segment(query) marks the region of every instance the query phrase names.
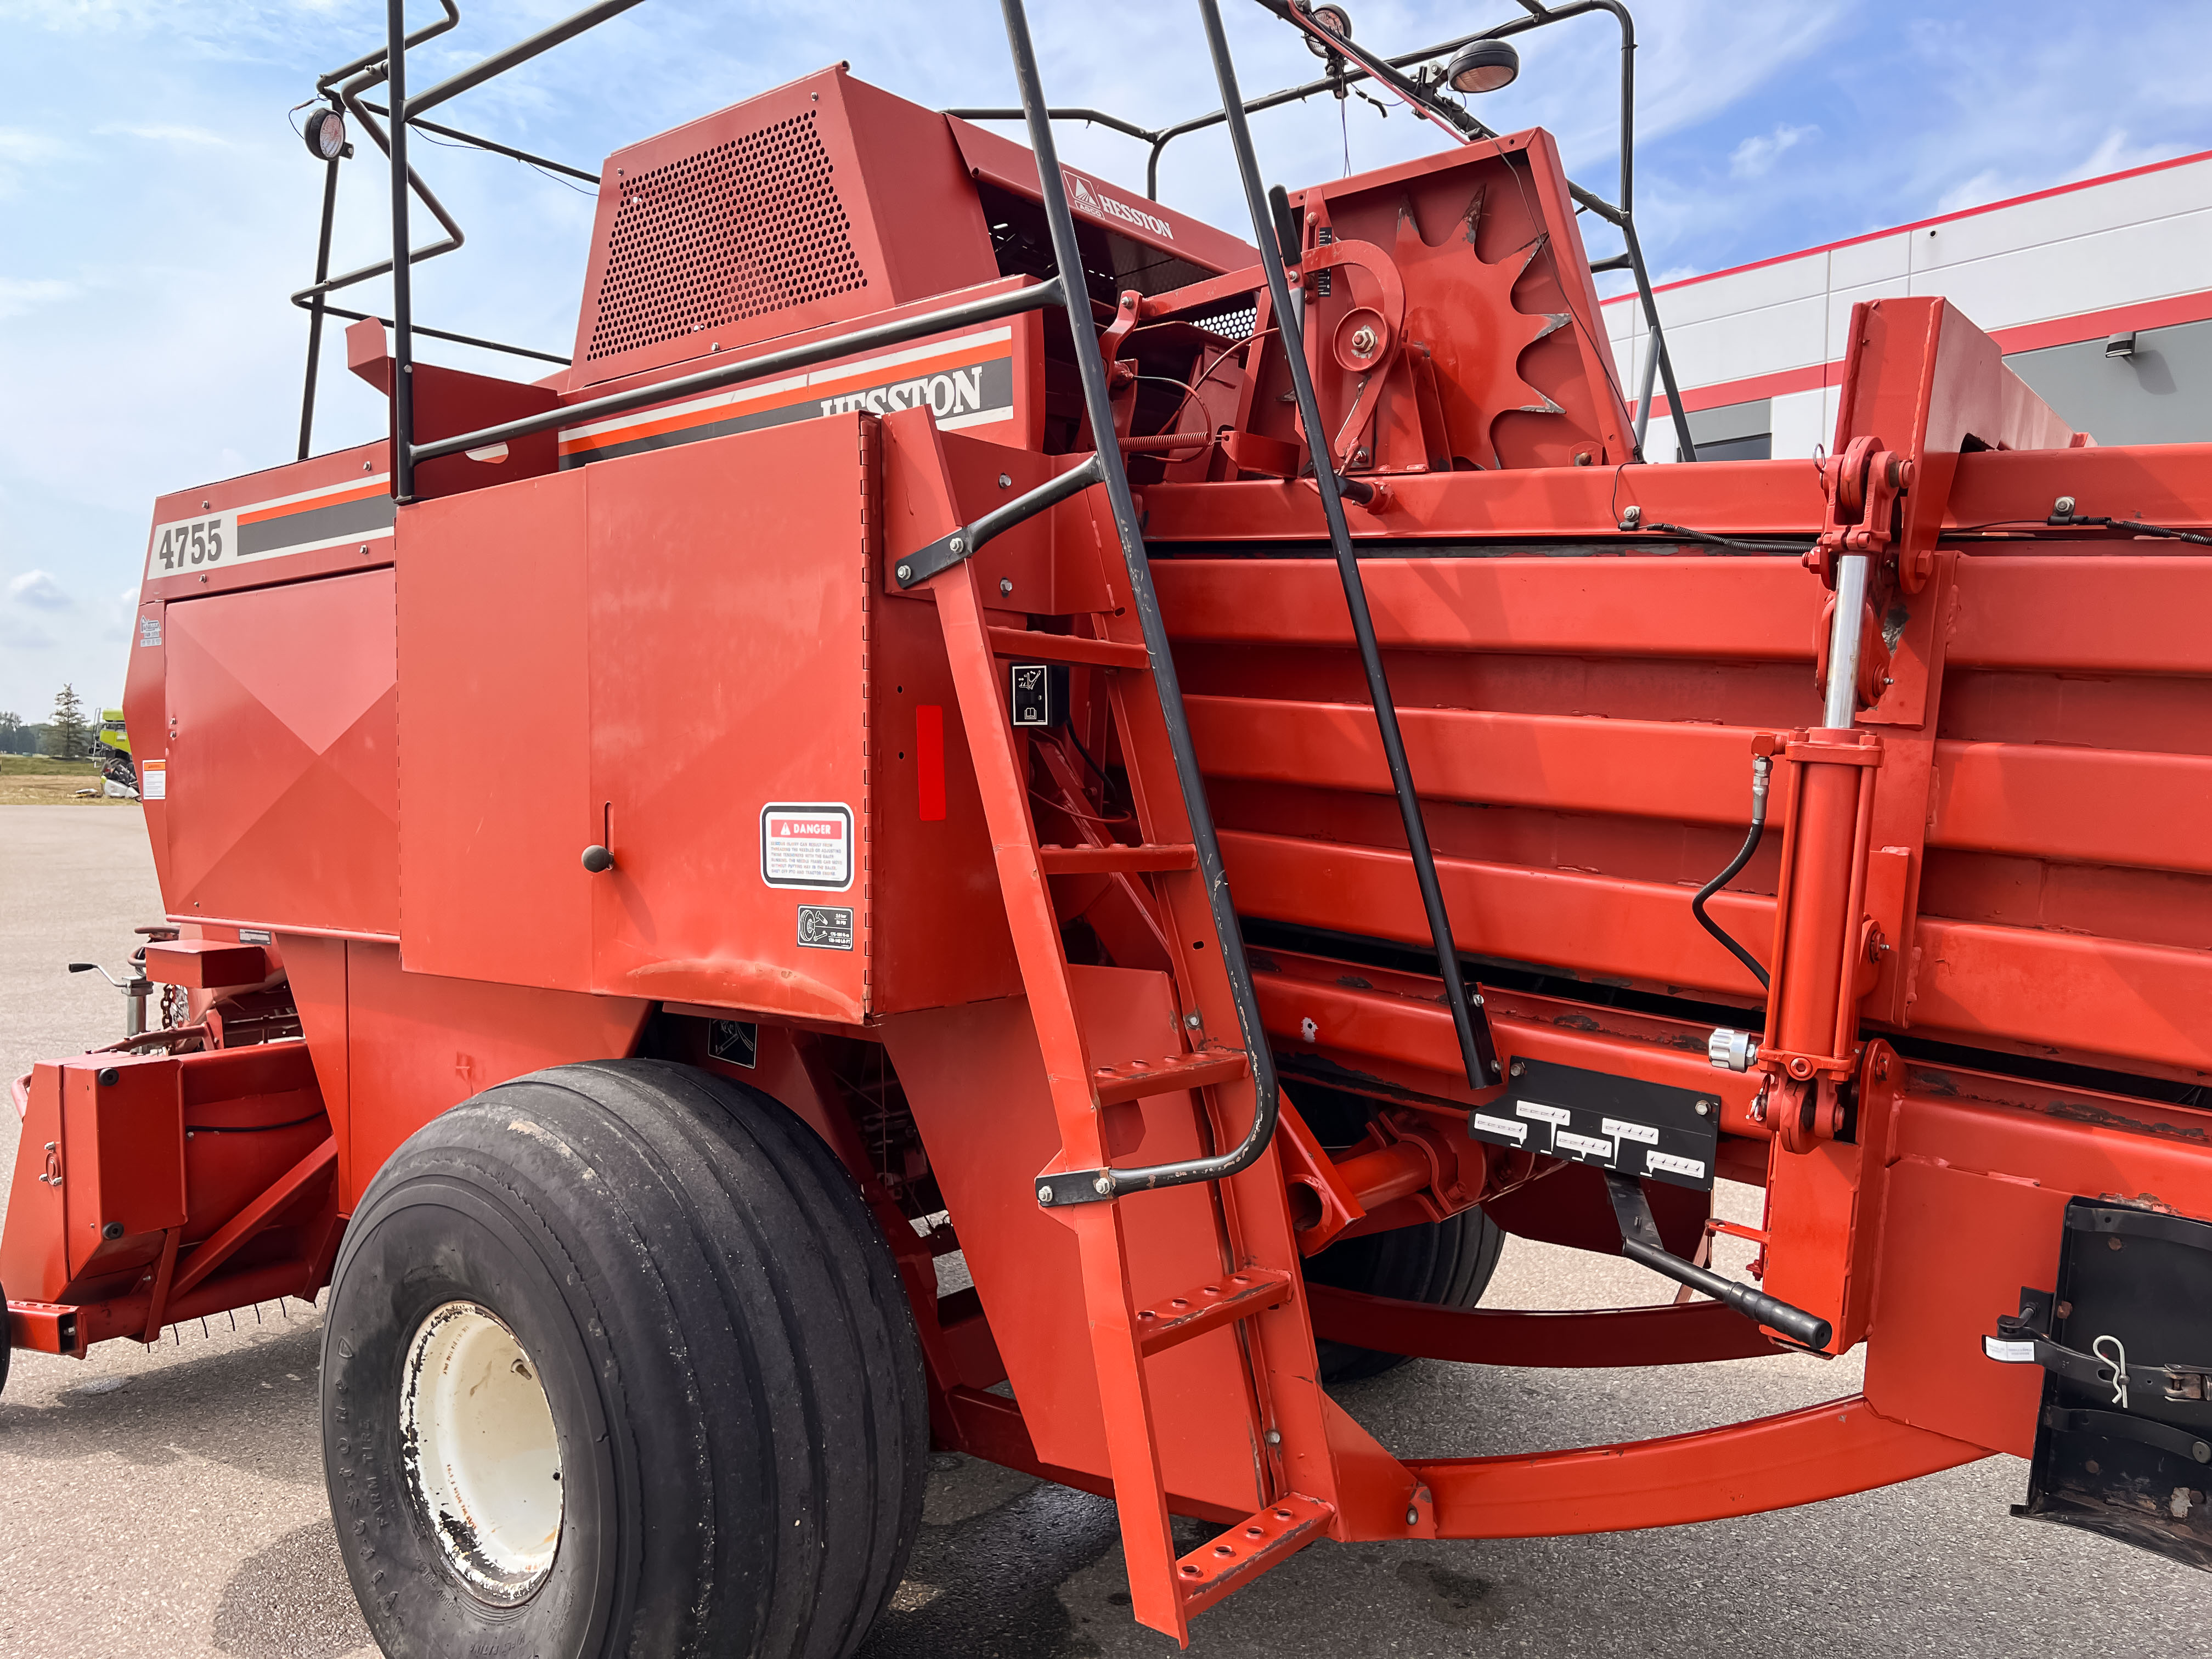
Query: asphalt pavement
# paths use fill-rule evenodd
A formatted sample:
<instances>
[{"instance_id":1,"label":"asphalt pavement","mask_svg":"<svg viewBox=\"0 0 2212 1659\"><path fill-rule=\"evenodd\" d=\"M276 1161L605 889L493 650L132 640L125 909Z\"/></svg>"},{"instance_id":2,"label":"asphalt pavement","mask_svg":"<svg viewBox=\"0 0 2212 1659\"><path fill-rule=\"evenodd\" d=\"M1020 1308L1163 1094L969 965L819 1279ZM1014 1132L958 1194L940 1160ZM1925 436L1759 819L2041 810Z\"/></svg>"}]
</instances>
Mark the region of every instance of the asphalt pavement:
<instances>
[{"instance_id":1,"label":"asphalt pavement","mask_svg":"<svg viewBox=\"0 0 2212 1659\"><path fill-rule=\"evenodd\" d=\"M1208 1659L1355 1656L1942 1656L2212 1655L2212 1578L2111 1541L2008 1516L2024 1486L2025 1465L2000 1456L1921 1480L1794 1510L1668 1529L1572 1539L1313 1547L1198 1620L1190 1651ZM324 1498L317 1439L318 1315L294 1301L184 1327L155 1349L109 1342L82 1363L21 1352L0 1404L0 1658L373 1659L338 1559ZM1110 1504L949 1455L936 1458L921 1535L905 1584L862 1650L864 1659L1045 1659L1173 1654L1172 1643L1132 1624ZM1790 1357L1690 1367L1556 1373L1419 1362L1339 1392L1341 1404L1388 1445L1406 1455L1453 1455L1591 1444L1671 1433L1784 1411L1856 1392L1858 1361ZM94 977L63 972L72 958L119 963L160 907L139 811L9 805L0 818L0 1078L120 1034L120 999ZM1510 1241L1487 1302L1504 1307L1601 1307L1663 1300L1671 1287L1627 1262ZM15 1158L13 1114L0 1121L0 1195ZM1732 1189L1723 1209L1754 1215L1756 1194Z\"/></svg>"}]
</instances>

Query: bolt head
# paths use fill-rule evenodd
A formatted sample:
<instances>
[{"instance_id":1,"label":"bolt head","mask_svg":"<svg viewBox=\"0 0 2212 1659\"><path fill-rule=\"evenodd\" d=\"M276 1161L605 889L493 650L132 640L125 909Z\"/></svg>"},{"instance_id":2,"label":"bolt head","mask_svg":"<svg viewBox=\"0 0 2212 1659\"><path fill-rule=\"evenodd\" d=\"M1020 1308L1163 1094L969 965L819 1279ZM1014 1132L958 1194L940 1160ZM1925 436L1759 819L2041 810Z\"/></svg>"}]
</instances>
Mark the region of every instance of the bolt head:
<instances>
[{"instance_id":1,"label":"bolt head","mask_svg":"<svg viewBox=\"0 0 2212 1659\"><path fill-rule=\"evenodd\" d=\"M948 546L951 552L957 555L966 553L967 546L963 537L955 536L949 539Z\"/></svg>"},{"instance_id":2,"label":"bolt head","mask_svg":"<svg viewBox=\"0 0 2212 1659\"><path fill-rule=\"evenodd\" d=\"M1406 1522L1410 1527L1418 1526L1420 1519L1419 1509L1410 1505L1406 1515Z\"/></svg>"},{"instance_id":3,"label":"bolt head","mask_svg":"<svg viewBox=\"0 0 2212 1659\"><path fill-rule=\"evenodd\" d=\"M1511 1063L1510 1071L1510 1076L1516 1078L1523 1076L1526 1071L1526 1061L1516 1060Z\"/></svg>"},{"instance_id":4,"label":"bolt head","mask_svg":"<svg viewBox=\"0 0 2212 1659\"><path fill-rule=\"evenodd\" d=\"M1353 333L1350 343L1355 354L1364 356L1373 354L1377 343L1377 337L1372 328L1364 326Z\"/></svg>"},{"instance_id":5,"label":"bolt head","mask_svg":"<svg viewBox=\"0 0 2212 1659\"><path fill-rule=\"evenodd\" d=\"M999 590L1002 596L1010 595L1012 592L1013 585L1010 578L1002 578L999 584Z\"/></svg>"},{"instance_id":6,"label":"bolt head","mask_svg":"<svg viewBox=\"0 0 2212 1659\"><path fill-rule=\"evenodd\" d=\"M1003 489L1012 488L1014 483L1010 474L1002 472L998 478L998 486Z\"/></svg>"},{"instance_id":7,"label":"bolt head","mask_svg":"<svg viewBox=\"0 0 2212 1659\"><path fill-rule=\"evenodd\" d=\"M2069 495L2061 495L2054 501L2053 516L2071 516L2075 509L2075 499Z\"/></svg>"},{"instance_id":8,"label":"bolt head","mask_svg":"<svg viewBox=\"0 0 2212 1659\"><path fill-rule=\"evenodd\" d=\"M1714 1103L1705 1099L1700 1099L1695 1103L1695 1112L1701 1117L1711 1115Z\"/></svg>"},{"instance_id":9,"label":"bolt head","mask_svg":"<svg viewBox=\"0 0 2212 1659\"><path fill-rule=\"evenodd\" d=\"M1110 1176L1102 1174L1095 1179L1092 1184L1095 1191L1102 1196L1110 1196L1114 1190L1114 1183Z\"/></svg>"},{"instance_id":10,"label":"bolt head","mask_svg":"<svg viewBox=\"0 0 2212 1659\"><path fill-rule=\"evenodd\" d=\"M1192 1029L1198 1029L1203 1021L1200 1014L1194 1012L1188 1014L1184 1017L1184 1022L1187 1027Z\"/></svg>"},{"instance_id":11,"label":"bolt head","mask_svg":"<svg viewBox=\"0 0 2212 1659\"><path fill-rule=\"evenodd\" d=\"M1279 1431L1269 1429L1264 1436L1265 1443L1272 1446L1279 1445L1283 1438Z\"/></svg>"},{"instance_id":12,"label":"bolt head","mask_svg":"<svg viewBox=\"0 0 2212 1659\"><path fill-rule=\"evenodd\" d=\"M910 578L911 571L911 566L905 564L901 564L896 568L896 574L898 580L904 581Z\"/></svg>"},{"instance_id":13,"label":"bolt head","mask_svg":"<svg viewBox=\"0 0 2212 1659\"><path fill-rule=\"evenodd\" d=\"M1037 1197L1040 1203L1048 1205L1053 1202L1054 1194L1054 1189L1049 1184L1037 1188Z\"/></svg>"}]
</instances>

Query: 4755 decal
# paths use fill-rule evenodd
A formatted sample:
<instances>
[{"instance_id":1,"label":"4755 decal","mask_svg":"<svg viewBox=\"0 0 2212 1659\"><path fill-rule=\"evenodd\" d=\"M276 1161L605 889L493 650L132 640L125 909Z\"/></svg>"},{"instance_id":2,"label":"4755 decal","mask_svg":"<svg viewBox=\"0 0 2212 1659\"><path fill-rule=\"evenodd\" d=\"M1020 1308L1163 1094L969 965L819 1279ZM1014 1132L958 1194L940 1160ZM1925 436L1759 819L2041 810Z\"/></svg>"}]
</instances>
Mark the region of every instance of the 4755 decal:
<instances>
[{"instance_id":1,"label":"4755 decal","mask_svg":"<svg viewBox=\"0 0 2212 1659\"><path fill-rule=\"evenodd\" d=\"M216 565L236 552L234 514L224 511L193 520L155 526L153 534L147 571L149 576L164 575Z\"/></svg>"}]
</instances>

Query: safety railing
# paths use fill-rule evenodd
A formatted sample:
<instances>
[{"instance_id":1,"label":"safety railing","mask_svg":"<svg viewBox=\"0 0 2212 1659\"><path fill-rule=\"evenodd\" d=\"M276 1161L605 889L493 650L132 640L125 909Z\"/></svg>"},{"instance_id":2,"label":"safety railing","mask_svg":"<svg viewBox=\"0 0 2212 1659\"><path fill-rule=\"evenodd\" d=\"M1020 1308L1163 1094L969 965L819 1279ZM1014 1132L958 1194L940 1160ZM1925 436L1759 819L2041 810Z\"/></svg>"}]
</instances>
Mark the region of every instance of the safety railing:
<instances>
[{"instance_id":1,"label":"safety railing","mask_svg":"<svg viewBox=\"0 0 2212 1659\"><path fill-rule=\"evenodd\" d=\"M1568 189L1574 202L1622 232L1624 252L1590 265L1594 272L1627 269L1634 276L1647 333L1647 366L1637 404L1635 443L1639 458L1649 416L1654 370L1664 388L1682 460L1695 461L1696 453L1633 220L1635 25L1623 0L1577 0L1551 7L1534 0L1517 0L1528 15L1411 52L1384 57L1321 26L1309 0L1255 0L1300 28L1328 58L1328 72L1315 80L1247 100L1225 101L1220 109L1157 130L1091 108L1054 108L1050 119L1097 124L1147 143L1146 196L1158 200L1159 159L1172 140L1327 92L1340 98L1359 82L1379 81L1408 104L1467 143L1499 137L1465 109L1439 95L1442 75L1407 76L1399 71L1449 58L1480 41L1500 40L1595 12L1609 13L1618 21L1620 36L1619 202L1609 202L1571 181ZM1019 108L947 108L946 115L972 120L1025 119Z\"/></svg>"},{"instance_id":2,"label":"safety railing","mask_svg":"<svg viewBox=\"0 0 2212 1659\"><path fill-rule=\"evenodd\" d=\"M334 305L329 295L461 248L466 240L457 221L418 174L404 163L405 129L418 128L451 141L596 185L599 174L422 118L424 112L639 3L641 0L604 0L408 100L395 94L390 108L368 102L363 94L390 79L396 65L404 88L404 51L458 27L461 16L456 0L439 0L442 16L404 38L392 33L392 15L398 9L388 0L386 43L318 78L315 92L333 112L343 112L391 159L396 139L400 153L392 172L437 219L445 237L398 258L404 242L395 242L393 257L334 276L329 272L340 166L353 150L347 142L325 152L325 170L314 280L290 298L310 316L297 456L305 460L311 452L325 318L376 321L397 327L398 319ZM566 366L566 356L414 323L410 318L408 333ZM404 115L390 135L377 119L404 106Z\"/></svg>"}]
</instances>

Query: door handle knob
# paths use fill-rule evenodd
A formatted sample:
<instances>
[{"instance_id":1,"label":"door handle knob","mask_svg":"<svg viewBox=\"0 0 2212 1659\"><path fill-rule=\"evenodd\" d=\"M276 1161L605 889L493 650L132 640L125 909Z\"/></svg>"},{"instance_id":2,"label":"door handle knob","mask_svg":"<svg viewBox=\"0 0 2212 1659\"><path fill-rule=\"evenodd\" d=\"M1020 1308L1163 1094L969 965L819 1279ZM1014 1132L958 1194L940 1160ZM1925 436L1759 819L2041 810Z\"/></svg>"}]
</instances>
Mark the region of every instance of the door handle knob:
<instances>
[{"instance_id":1,"label":"door handle knob","mask_svg":"<svg viewBox=\"0 0 2212 1659\"><path fill-rule=\"evenodd\" d=\"M591 873L603 873L614 866L615 859L609 848L603 845L595 844L586 848L580 858L585 869Z\"/></svg>"}]
</instances>

